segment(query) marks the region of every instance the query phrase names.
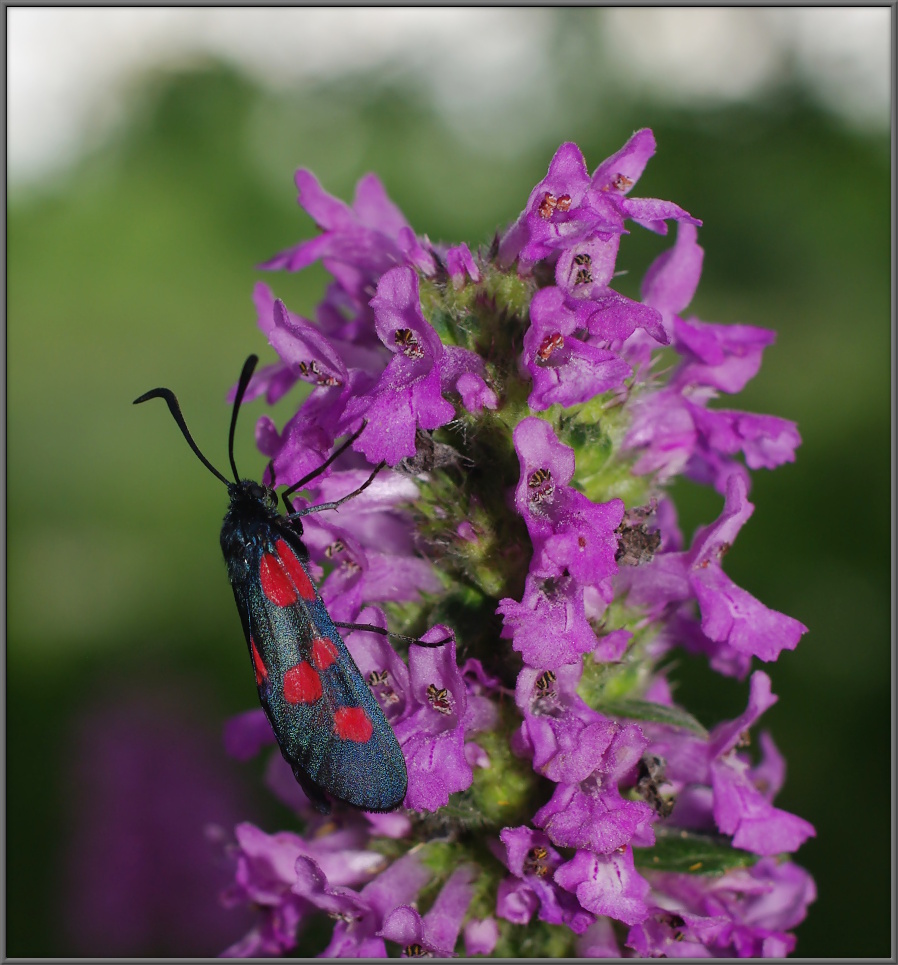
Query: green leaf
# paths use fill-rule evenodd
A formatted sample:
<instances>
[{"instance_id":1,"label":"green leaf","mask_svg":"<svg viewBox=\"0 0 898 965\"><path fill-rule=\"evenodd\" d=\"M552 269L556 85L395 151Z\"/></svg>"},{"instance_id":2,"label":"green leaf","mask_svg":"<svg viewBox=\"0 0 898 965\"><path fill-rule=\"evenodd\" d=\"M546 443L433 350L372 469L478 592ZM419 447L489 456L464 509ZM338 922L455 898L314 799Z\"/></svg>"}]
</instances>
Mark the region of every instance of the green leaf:
<instances>
[{"instance_id":1,"label":"green leaf","mask_svg":"<svg viewBox=\"0 0 898 965\"><path fill-rule=\"evenodd\" d=\"M752 866L760 859L757 855L732 847L727 837L704 835L679 829L664 828L655 826L656 844L650 848L634 848L634 859L637 867L647 870L708 875L719 875L731 869Z\"/></svg>"},{"instance_id":2,"label":"green leaf","mask_svg":"<svg viewBox=\"0 0 898 965\"><path fill-rule=\"evenodd\" d=\"M660 704L636 698L627 698L603 703L598 709L613 716L662 724L690 731L706 740L709 733L693 716L683 709Z\"/></svg>"}]
</instances>

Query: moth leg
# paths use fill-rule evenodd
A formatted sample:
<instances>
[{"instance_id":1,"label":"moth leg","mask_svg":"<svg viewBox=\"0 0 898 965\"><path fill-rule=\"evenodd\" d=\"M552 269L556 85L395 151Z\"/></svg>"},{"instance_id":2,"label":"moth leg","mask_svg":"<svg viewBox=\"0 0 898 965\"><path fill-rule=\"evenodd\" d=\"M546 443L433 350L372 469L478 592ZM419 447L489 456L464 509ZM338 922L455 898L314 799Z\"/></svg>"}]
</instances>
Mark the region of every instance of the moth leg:
<instances>
[{"instance_id":1,"label":"moth leg","mask_svg":"<svg viewBox=\"0 0 898 965\"><path fill-rule=\"evenodd\" d=\"M384 636L394 637L419 646L431 648L442 646L449 642L453 638L447 637L439 641L429 642L425 642L417 638L393 632L374 625L342 622L335 622L333 623L337 627L350 630L359 630L363 631L374 632Z\"/></svg>"},{"instance_id":2,"label":"moth leg","mask_svg":"<svg viewBox=\"0 0 898 965\"><path fill-rule=\"evenodd\" d=\"M296 517L300 517L325 510L336 509L344 503L360 494L371 485L377 475L384 467L387 464L383 461L378 464L364 483L359 488L343 497L333 502L317 504L298 511L292 511L292 506L290 507L291 511L287 518ZM285 500L285 505L289 505Z\"/></svg>"}]
</instances>

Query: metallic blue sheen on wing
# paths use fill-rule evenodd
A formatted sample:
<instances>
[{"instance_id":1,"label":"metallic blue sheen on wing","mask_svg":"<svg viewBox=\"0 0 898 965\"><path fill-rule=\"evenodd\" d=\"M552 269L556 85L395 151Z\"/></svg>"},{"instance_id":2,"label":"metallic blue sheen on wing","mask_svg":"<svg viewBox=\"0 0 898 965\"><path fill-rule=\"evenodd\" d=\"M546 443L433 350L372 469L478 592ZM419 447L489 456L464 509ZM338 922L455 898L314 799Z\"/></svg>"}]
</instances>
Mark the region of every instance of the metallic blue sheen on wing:
<instances>
[{"instance_id":1,"label":"metallic blue sheen on wing","mask_svg":"<svg viewBox=\"0 0 898 965\"><path fill-rule=\"evenodd\" d=\"M314 804L322 811L329 807L321 791L367 811L390 811L401 805L407 791L406 765L399 744L375 697L367 687L316 590L314 600L297 599L288 605L278 605L265 594L259 573L264 554L277 555L277 541L286 542L306 572L307 550L289 522L259 496L257 483L253 492L232 492L232 502L222 528L221 543L251 658L253 641L267 673L259 685L259 696L283 755ZM320 679L321 695L312 701L290 702L285 696L285 675L305 661L304 679ZM341 738L334 714L341 708L361 708L372 725L368 740ZM326 667L316 668L312 645L316 637L331 641L338 657Z\"/></svg>"}]
</instances>

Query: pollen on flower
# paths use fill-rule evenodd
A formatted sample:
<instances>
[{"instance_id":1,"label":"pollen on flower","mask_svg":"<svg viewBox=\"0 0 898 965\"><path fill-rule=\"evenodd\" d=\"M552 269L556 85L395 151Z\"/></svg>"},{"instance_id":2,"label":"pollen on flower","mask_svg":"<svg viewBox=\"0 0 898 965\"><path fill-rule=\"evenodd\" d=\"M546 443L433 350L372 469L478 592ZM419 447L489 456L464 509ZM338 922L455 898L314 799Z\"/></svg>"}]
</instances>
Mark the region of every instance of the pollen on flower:
<instances>
[{"instance_id":1,"label":"pollen on flower","mask_svg":"<svg viewBox=\"0 0 898 965\"><path fill-rule=\"evenodd\" d=\"M534 686L535 695L537 700L547 700L557 696L557 692L554 688L557 678L555 673L550 670L545 670L536 680Z\"/></svg>"},{"instance_id":2,"label":"pollen on flower","mask_svg":"<svg viewBox=\"0 0 898 965\"><path fill-rule=\"evenodd\" d=\"M418 943L413 943L406 945L403 949L403 956L411 958L416 958L433 957L431 953Z\"/></svg>"},{"instance_id":3,"label":"pollen on flower","mask_svg":"<svg viewBox=\"0 0 898 965\"><path fill-rule=\"evenodd\" d=\"M423 358L425 353L414 333L409 328L400 328L395 331L394 336L395 343L400 349L405 356L413 360L417 360Z\"/></svg>"},{"instance_id":4,"label":"pollen on flower","mask_svg":"<svg viewBox=\"0 0 898 965\"><path fill-rule=\"evenodd\" d=\"M340 380L335 376L328 374L322 370L316 361L314 360L308 362L300 361L298 367L303 378L315 382L316 385L328 387L337 386L341 384Z\"/></svg>"},{"instance_id":5,"label":"pollen on flower","mask_svg":"<svg viewBox=\"0 0 898 965\"><path fill-rule=\"evenodd\" d=\"M535 846L528 851L523 866L523 870L525 874L531 874L541 878L547 877L550 869L547 861L549 854L545 847Z\"/></svg>"},{"instance_id":6,"label":"pollen on flower","mask_svg":"<svg viewBox=\"0 0 898 965\"><path fill-rule=\"evenodd\" d=\"M551 216L558 202L557 198L547 191L538 205L538 212L542 218L548 220Z\"/></svg>"},{"instance_id":7,"label":"pollen on flower","mask_svg":"<svg viewBox=\"0 0 898 965\"><path fill-rule=\"evenodd\" d=\"M535 470L528 476L528 487L530 491L530 501L538 504L548 499L553 495L555 487L552 479L552 475L549 469L543 467Z\"/></svg>"},{"instance_id":8,"label":"pollen on flower","mask_svg":"<svg viewBox=\"0 0 898 965\"><path fill-rule=\"evenodd\" d=\"M452 710L448 689L444 688L438 688L433 684L429 684L426 691L426 694L431 707L439 713L445 715L451 714Z\"/></svg>"},{"instance_id":9,"label":"pollen on flower","mask_svg":"<svg viewBox=\"0 0 898 965\"><path fill-rule=\"evenodd\" d=\"M580 252L573 257L572 264L575 269L573 283L575 286L589 284L593 283L593 277L591 269L592 263L592 256L586 252Z\"/></svg>"},{"instance_id":10,"label":"pollen on flower","mask_svg":"<svg viewBox=\"0 0 898 965\"><path fill-rule=\"evenodd\" d=\"M544 362L548 361L554 353L556 351L564 346L564 338L558 331L550 335L545 337L541 343L537 353L538 359Z\"/></svg>"},{"instance_id":11,"label":"pollen on flower","mask_svg":"<svg viewBox=\"0 0 898 965\"><path fill-rule=\"evenodd\" d=\"M634 183L632 179L622 174L617 174L612 180L611 184L617 191L624 192L630 188Z\"/></svg>"}]
</instances>

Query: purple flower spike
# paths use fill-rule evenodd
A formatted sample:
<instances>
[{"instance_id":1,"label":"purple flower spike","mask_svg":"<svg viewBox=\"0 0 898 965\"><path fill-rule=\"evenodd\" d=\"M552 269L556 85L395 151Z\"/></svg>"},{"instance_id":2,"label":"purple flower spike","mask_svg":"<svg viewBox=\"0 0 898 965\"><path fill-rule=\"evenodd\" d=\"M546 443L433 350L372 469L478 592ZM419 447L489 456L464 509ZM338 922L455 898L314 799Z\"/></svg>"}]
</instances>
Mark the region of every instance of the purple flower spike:
<instances>
[{"instance_id":1,"label":"purple flower spike","mask_svg":"<svg viewBox=\"0 0 898 965\"><path fill-rule=\"evenodd\" d=\"M634 949L640 957L653 958L705 958L714 957L707 947L715 945L720 935L727 929L728 922L725 916L701 916L679 911L669 911L663 908L654 908L650 917L632 927L627 937L627 947Z\"/></svg>"},{"instance_id":2,"label":"purple flower spike","mask_svg":"<svg viewBox=\"0 0 898 965\"><path fill-rule=\"evenodd\" d=\"M288 311L281 299L275 299L273 306L274 325L269 333L269 342L284 362L292 366L300 379L317 386L328 387L344 385L348 379L347 368L340 357L327 340L310 322Z\"/></svg>"},{"instance_id":3,"label":"purple flower spike","mask_svg":"<svg viewBox=\"0 0 898 965\"><path fill-rule=\"evenodd\" d=\"M714 728L709 738L709 752L713 757L718 757L731 751L739 745L742 736L760 717L768 709L776 703L778 699L771 691L771 682L769 676L762 671L757 671L751 676L749 700L746 711L731 721L721 724Z\"/></svg>"},{"instance_id":4,"label":"purple flower spike","mask_svg":"<svg viewBox=\"0 0 898 965\"><path fill-rule=\"evenodd\" d=\"M793 851L816 832L810 824L797 816L773 807L772 800L782 780L782 767L775 757L764 760L759 768L752 769L748 761L738 750L742 735L776 699L771 693L769 676L757 670L751 677L750 695L746 711L732 721L719 725L705 741L683 735L674 738L669 735L652 741L651 752L663 757L667 763L667 779L682 790L676 805L677 822L683 826L707 830L712 821L722 833L733 836L733 846L764 855ZM769 783L763 781L766 772Z\"/></svg>"},{"instance_id":5,"label":"purple flower spike","mask_svg":"<svg viewBox=\"0 0 898 965\"><path fill-rule=\"evenodd\" d=\"M312 858L302 855L296 859L295 878L291 891L332 917L345 919L355 917L364 907L357 892L347 888L332 886L319 865Z\"/></svg>"},{"instance_id":6,"label":"purple flower spike","mask_svg":"<svg viewBox=\"0 0 898 965\"><path fill-rule=\"evenodd\" d=\"M604 235L589 238L559 252L555 268L555 279L558 287L576 297L585 298L594 297L606 289L614 274L616 260L620 245L620 236L616 234L610 236Z\"/></svg>"},{"instance_id":7,"label":"purple flower spike","mask_svg":"<svg viewBox=\"0 0 898 965\"><path fill-rule=\"evenodd\" d=\"M578 241L584 240L600 229L609 235L618 234L624 229L612 206L606 205L606 211L592 211L586 195L590 184L588 172L580 149L572 142L561 146L553 157L546 176L532 191L526 207L515 224L508 231L500 243L499 260L507 264L519 255L523 263L530 264Z\"/></svg>"},{"instance_id":8,"label":"purple flower spike","mask_svg":"<svg viewBox=\"0 0 898 965\"><path fill-rule=\"evenodd\" d=\"M417 489L411 479L383 471L355 501L352 531L339 524L343 522L336 514L326 513L311 515L304 524L304 541L314 561L334 567L319 588L335 620L354 620L362 606L373 600L398 602L415 599L420 591L433 592L440 586L431 565L415 555L409 536L407 519L395 507L416 499ZM370 475L366 470L350 470L331 474L316 487L316 503L335 501L358 489Z\"/></svg>"},{"instance_id":9,"label":"purple flower spike","mask_svg":"<svg viewBox=\"0 0 898 965\"><path fill-rule=\"evenodd\" d=\"M722 833L733 835L734 846L764 855L795 851L809 837L814 836L815 831L807 821L772 806L772 792L766 795L759 790L747 763L732 753L742 735L777 699L771 692L769 677L760 670L752 674L748 707L745 713L731 722L718 726L711 735L708 752L714 757L710 765L711 781L714 794L714 819Z\"/></svg>"},{"instance_id":10,"label":"purple flower spike","mask_svg":"<svg viewBox=\"0 0 898 965\"><path fill-rule=\"evenodd\" d=\"M575 451L558 440L549 422L533 417L527 417L515 428L514 443L521 465L521 475L515 494L515 504L518 511L525 519L534 514L534 508L553 498L556 486L565 485L572 478L575 467ZM529 478L537 470L541 471L536 479Z\"/></svg>"},{"instance_id":11,"label":"purple flower spike","mask_svg":"<svg viewBox=\"0 0 898 965\"><path fill-rule=\"evenodd\" d=\"M275 741L268 719L260 707L234 716L226 722L223 736L225 748L228 754L237 760L244 761L252 759L265 747L272 745Z\"/></svg>"},{"instance_id":12,"label":"purple flower spike","mask_svg":"<svg viewBox=\"0 0 898 965\"><path fill-rule=\"evenodd\" d=\"M812 825L800 817L772 806L750 779L748 764L733 757L711 763L711 778L714 797L714 819L720 831L733 837L733 846L762 855L770 855L796 851L805 841L816 833Z\"/></svg>"},{"instance_id":13,"label":"purple flower spike","mask_svg":"<svg viewBox=\"0 0 898 965\"><path fill-rule=\"evenodd\" d=\"M630 930L626 945L645 957L669 956L783 958L795 949L795 937L788 932L805 918L808 905L817 898L813 882L805 871L792 863L765 858L749 869L735 869L721 876L670 874L651 874L652 887L660 902L676 911L655 908L650 918Z\"/></svg>"},{"instance_id":14,"label":"purple flower spike","mask_svg":"<svg viewBox=\"0 0 898 965\"><path fill-rule=\"evenodd\" d=\"M607 288L591 292L589 303L591 310L587 320L587 325L590 335L595 341L619 343L627 341L637 328L642 329L654 342L667 345L670 340L663 326L659 312L653 307L633 301Z\"/></svg>"},{"instance_id":15,"label":"purple flower spike","mask_svg":"<svg viewBox=\"0 0 898 965\"><path fill-rule=\"evenodd\" d=\"M484 408L494 410L499 406L496 394L486 384L482 376L484 369L482 358L470 351L456 346L445 346L440 362L440 384L443 392L454 392L461 396L462 402L467 410L475 414L481 412Z\"/></svg>"},{"instance_id":16,"label":"purple flower spike","mask_svg":"<svg viewBox=\"0 0 898 965\"><path fill-rule=\"evenodd\" d=\"M270 288L261 282L254 287L253 298L257 313L258 326L281 357L281 362L266 366L256 372L250 382L244 397L248 401L264 394L269 404L274 404L299 380L321 387L344 386L348 380L347 364L357 367L380 367L382 362L372 350L326 337L313 323L287 310L282 302L275 298ZM236 386L229 391L228 400L233 401Z\"/></svg>"},{"instance_id":17,"label":"purple flower spike","mask_svg":"<svg viewBox=\"0 0 898 965\"><path fill-rule=\"evenodd\" d=\"M383 866L383 859L366 850L357 850L360 838L350 832L329 839L305 841L300 836L285 832L270 836L249 823L241 823L235 830L237 841L235 883L223 898L230 905L248 903L259 909L262 922L243 939L223 953L227 957L240 957L248 955L279 955L294 946L300 923L315 911L317 905L307 895L294 892L297 861L305 855L322 881L338 887L342 896L348 893L342 887L367 880Z\"/></svg>"},{"instance_id":18,"label":"purple flower spike","mask_svg":"<svg viewBox=\"0 0 898 965\"><path fill-rule=\"evenodd\" d=\"M733 957L787 955L815 889L806 873L782 858L815 833L810 823L775 806L787 765L767 732L748 753L746 733L775 701L768 676L751 666L795 647L806 627L761 603L726 576L722 560L755 508L748 499L753 472L792 461L801 438L789 420L716 406L755 376L774 333L747 325L710 323L684 314L694 301L704 261L695 217L669 200L633 196L656 146L653 132L642 128L591 173L577 144L561 144L515 220L488 248L432 242L415 232L372 174L360 179L351 206L325 192L310 171L296 172L300 201L320 230L265 266L298 271L318 260L332 278L308 319L294 314L263 284L254 291L259 328L279 357L253 377L245 397L279 401L300 380L299 404L277 425L265 414L256 423L257 446L269 459L263 482L287 488L312 473L312 484L291 497L302 514L303 563L322 600L292 605L299 621L287 640L278 621L254 629L265 658L300 660L323 688L304 718L320 729L351 694L319 663L322 604L339 628L361 679L348 672L350 689L367 686L398 742L405 764L406 796L394 812L364 814L335 799L327 817L313 807L282 753L269 753L267 787L301 819L305 834L267 835L247 824L238 828L230 902L256 914L256 924L226 955L309 955L304 927L335 921L325 957L455 955L462 934L467 955ZM708 733L675 700L678 650L704 654L714 671L751 682L747 706ZM636 285L638 301L613 290L619 255L629 261L631 222L663 235L673 220L677 235ZM684 541L669 486L679 474L723 494L720 517ZM267 716L257 711L228 722L225 744L241 760L255 755L272 739ZM695 846L704 835L741 852L711 876ZM674 837L690 873L662 873ZM298 739L278 718L278 740L289 759ZM328 760L340 738L326 735L316 746ZM350 435L352 445L315 473ZM349 755L362 764L370 744ZM398 759L388 780L402 780Z\"/></svg>"},{"instance_id":19,"label":"purple flower spike","mask_svg":"<svg viewBox=\"0 0 898 965\"><path fill-rule=\"evenodd\" d=\"M612 922L607 918L599 918L578 938L576 946L577 956L583 958L621 958L620 948L615 937Z\"/></svg>"},{"instance_id":20,"label":"purple flower spike","mask_svg":"<svg viewBox=\"0 0 898 965\"><path fill-rule=\"evenodd\" d=\"M592 712L582 718L573 714L557 717L528 714L522 727L522 739L532 747L533 767L552 781L570 784L580 784L602 767L604 755L615 736L617 724Z\"/></svg>"},{"instance_id":21,"label":"purple flower spike","mask_svg":"<svg viewBox=\"0 0 898 965\"><path fill-rule=\"evenodd\" d=\"M677 317L673 320L674 344L683 359L671 382L679 387L696 386L707 386L732 394L740 392L759 370L764 348L774 343L775 333L769 330L745 325L724 325L702 322L695 318L683 319ZM669 305L679 303L675 300L658 306L663 312ZM674 262L680 260L674 255ZM660 287L661 279L656 283Z\"/></svg>"},{"instance_id":22,"label":"purple flower spike","mask_svg":"<svg viewBox=\"0 0 898 965\"><path fill-rule=\"evenodd\" d=\"M591 179L593 187L601 191L611 191L620 196L626 196L645 170L648 162L656 152L656 141L652 131L646 128L635 132L620 150L603 161L595 170Z\"/></svg>"},{"instance_id":23,"label":"purple flower spike","mask_svg":"<svg viewBox=\"0 0 898 965\"><path fill-rule=\"evenodd\" d=\"M756 656L767 661L775 659L783 649L793 649L807 628L797 620L766 607L744 590L735 585L723 571L720 562L755 507L747 500L745 482L738 473L728 477L724 509L718 521L696 533L689 552L660 554L641 572L622 574L621 585L628 586L631 601L657 607L694 598L698 601L701 612L701 632L705 641L697 639L695 648L710 650L710 644L723 645L722 660L731 661L733 653ZM747 665L736 663L737 675L747 669Z\"/></svg>"},{"instance_id":24,"label":"purple flower spike","mask_svg":"<svg viewBox=\"0 0 898 965\"><path fill-rule=\"evenodd\" d=\"M433 275L436 270L436 262L431 252L424 247L410 227L405 227L399 230L398 239L398 245L404 256L407 264L427 276ZM429 245L429 241L425 240Z\"/></svg>"},{"instance_id":25,"label":"purple flower spike","mask_svg":"<svg viewBox=\"0 0 898 965\"><path fill-rule=\"evenodd\" d=\"M695 455L701 457L705 448L713 454L729 455L743 451L749 469L765 468L771 469L785 463L794 461L794 451L801 441L794 422L776 417L724 410L710 410L695 406L691 408L691 415L699 436L700 448Z\"/></svg>"}]
</instances>

